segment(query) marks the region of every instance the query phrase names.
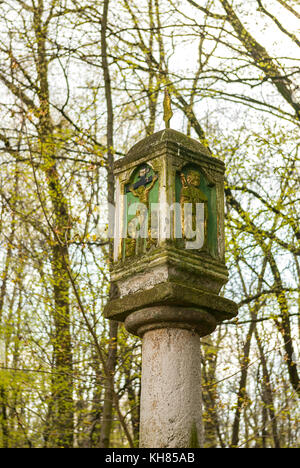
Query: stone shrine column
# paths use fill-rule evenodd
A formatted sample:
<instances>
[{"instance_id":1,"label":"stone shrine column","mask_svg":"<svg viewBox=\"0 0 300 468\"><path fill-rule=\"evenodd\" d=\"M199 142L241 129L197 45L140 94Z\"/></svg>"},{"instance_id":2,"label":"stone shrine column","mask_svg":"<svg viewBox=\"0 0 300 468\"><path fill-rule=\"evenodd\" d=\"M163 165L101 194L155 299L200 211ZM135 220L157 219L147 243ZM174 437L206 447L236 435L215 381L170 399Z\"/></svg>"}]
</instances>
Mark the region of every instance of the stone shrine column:
<instances>
[{"instance_id":1,"label":"stone shrine column","mask_svg":"<svg viewBox=\"0 0 300 468\"><path fill-rule=\"evenodd\" d=\"M143 338L142 353L143 353L140 425L140 447L198 447L202 445L201 379L200 346L199 335L195 332L186 329L165 328L146 332Z\"/></svg>"},{"instance_id":2,"label":"stone shrine column","mask_svg":"<svg viewBox=\"0 0 300 468\"><path fill-rule=\"evenodd\" d=\"M202 417L200 338L213 332L218 324L237 315L237 307L234 302L219 295L220 289L229 279L224 257L224 163L212 156L208 148L199 142L171 129L167 129L150 136L136 144L124 158L115 163L117 212L115 226L114 262L111 271L113 294L104 309L105 318L123 322L128 331L142 339L142 377L140 425L140 446L151 448L190 448L201 447L203 438ZM185 211L185 204L189 205L191 211ZM151 210L152 206L156 206L156 212Z\"/></svg>"},{"instance_id":3,"label":"stone shrine column","mask_svg":"<svg viewBox=\"0 0 300 468\"><path fill-rule=\"evenodd\" d=\"M140 423L140 447L171 447L175 448L198 447L202 446L202 412L200 342L199 336L208 333L216 327L216 320L203 310L189 310L185 308L165 306L161 306L134 312L125 321L125 326L129 332L143 336L142 353L142 367Z\"/></svg>"}]
</instances>

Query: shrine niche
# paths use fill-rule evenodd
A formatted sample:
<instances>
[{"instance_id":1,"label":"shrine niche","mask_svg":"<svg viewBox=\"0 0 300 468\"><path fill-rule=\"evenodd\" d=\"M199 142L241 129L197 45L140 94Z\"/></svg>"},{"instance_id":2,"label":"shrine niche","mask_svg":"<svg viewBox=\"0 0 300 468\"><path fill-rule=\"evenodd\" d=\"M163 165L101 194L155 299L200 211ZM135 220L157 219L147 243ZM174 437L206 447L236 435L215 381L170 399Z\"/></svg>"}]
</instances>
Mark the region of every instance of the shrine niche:
<instances>
[{"instance_id":1,"label":"shrine niche","mask_svg":"<svg viewBox=\"0 0 300 468\"><path fill-rule=\"evenodd\" d=\"M175 186L175 196L176 202L180 203L181 213L181 218L180 222L183 241L181 243L182 247L186 247L187 242L189 241L190 249L209 254L214 257L217 255L217 220L216 189L215 184L208 180L199 166L188 164L176 173ZM189 212L185 207L186 203L191 205ZM199 216L197 216L197 204L199 209ZM197 241L198 236L200 240L200 245ZM193 249L192 240L195 246Z\"/></svg>"},{"instance_id":2,"label":"shrine niche","mask_svg":"<svg viewBox=\"0 0 300 468\"><path fill-rule=\"evenodd\" d=\"M151 203L158 203L158 175L148 164L144 164L137 167L133 172L128 183L125 186L126 205L124 211L124 222L126 236L123 242L121 253L121 259L130 257L144 253L157 244L157 235L153 234L153 227L151 231Z\"/></svg>"}]
</instances>

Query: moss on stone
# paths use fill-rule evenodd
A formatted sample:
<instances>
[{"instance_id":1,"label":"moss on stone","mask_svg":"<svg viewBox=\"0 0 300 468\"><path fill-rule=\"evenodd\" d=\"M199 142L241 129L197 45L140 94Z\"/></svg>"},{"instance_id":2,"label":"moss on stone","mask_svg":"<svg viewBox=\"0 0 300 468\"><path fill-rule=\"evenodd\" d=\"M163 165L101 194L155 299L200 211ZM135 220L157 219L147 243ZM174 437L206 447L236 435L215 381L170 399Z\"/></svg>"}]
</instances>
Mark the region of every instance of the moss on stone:
<instances>
[{"instance_id":1,"label":"moss on stone","mask_svg":"<svg viewBox=\"0 0 300 468\"><path fill-rule=\"evenodd\" d=\"M211 156L211 152L208 147L203 145L201 142L191 138L182 133L172 129L165 129L143 139L134 145L130 150L125 157L115 162L114 168L116 169L128 164L130 164L138 160L142 157L157 150L160 145L173 144L182 146L182 149L192 152L195 156L207 158L223 169L225 164L221 161Z\"/></svg>"},{"instance_id":2,"label":"moss on stone","mask_svg":"<svg viewBox=\"0 0 300 468\"><path fill-rule=\"evenodd\" d=\"M198 433L197 428L195 422L194 422L191 430L190 437L190 441L189 448L200 448L199 442L198 439Z\"/></svg>"},{"instance_id":3,"label":"moss on stone","mask_svg":"<svg viewBox=\"0 0 300 468\"><path fill-rule=\"evenodd\" d=\"M193 288L187 286L179 283L171 282L165 282L159 284L152 288L122 297L108 302L104 309L104 317L119 321L124 321L129 314L135 311L158 305L173 305L200 308L204 308L215 317L218 323L226 319L234 318L237 314L237 305L232 301L223 297Z\"/></svg>"}]
</instances>

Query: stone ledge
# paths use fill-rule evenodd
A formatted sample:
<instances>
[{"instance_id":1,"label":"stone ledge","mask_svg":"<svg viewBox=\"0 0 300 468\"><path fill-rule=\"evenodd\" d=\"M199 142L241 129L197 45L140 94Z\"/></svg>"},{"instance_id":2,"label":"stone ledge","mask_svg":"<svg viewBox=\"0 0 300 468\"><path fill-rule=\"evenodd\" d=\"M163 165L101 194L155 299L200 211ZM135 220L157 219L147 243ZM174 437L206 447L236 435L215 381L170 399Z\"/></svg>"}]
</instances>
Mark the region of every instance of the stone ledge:
<instances>
[{"instance_id":1,"label":"stone ledge","mask_svg":"<svg viewBox=\"0 0 300 468\"><path fill-rule=\"evenodd\" d=\"M219 259L216 259L208 255L203 255L197 254L190 250L185 250L183 255L183 251L175 247L166 244L152 249L149 253L127 259L114 264L111 269L112 281L120 285L120 283L134 281L136 276L144 275L146 272L150 273L159 267L163 267L167 269L167 278L161 280L169 282L184 284L194 284L194 289L201 290L215 294L218 294L221 288L228 280L228 271L224 262ZM161 281L157 281L158 285Z\"/></svg>"},{"instance_id":2,"label":"stone ledge","mask_svg":"<svg viewBox=\"0 0 300 468\"><path fill-rule=\"evenodd\" d=\"M115 299L107 303L104 309L104 314L105 318L123 322L133 312L143 309L155 306L173 306L203 309L207 312L213 315L217 323L236 317L238 309L236 304L232 301L223 297L177 283L171 282L165 282L157 285L150 289L125 296L120 299Z\"/></svg>"},{"instance_id":3,"label":"stone ledge","mask_svg":"<svg viewBox=\"0 0 300 468\"><path fill-rule=\"evenodd\" d=\"M218 257L215 258L208 254L190 249L184 249L184 258L183 255L183 249L173 246L174 241L170 240L164 244L152 248L152 250L139 256L129 257L122 261L121 260L113 264L111 270L115 275L126 276L130 276L133 269L134 275L138 270L142 271L146 265L167 263L175 266L179 265L183 268L190 269L194 272L195 268L201 268L204 272L209 274L213 277L218 276L223 279L225 277L225 283L228 279L228 271L226 267L225 262ZM126 262L126 270L124 273L124 265Z\"/></svg>"}]
</instances>

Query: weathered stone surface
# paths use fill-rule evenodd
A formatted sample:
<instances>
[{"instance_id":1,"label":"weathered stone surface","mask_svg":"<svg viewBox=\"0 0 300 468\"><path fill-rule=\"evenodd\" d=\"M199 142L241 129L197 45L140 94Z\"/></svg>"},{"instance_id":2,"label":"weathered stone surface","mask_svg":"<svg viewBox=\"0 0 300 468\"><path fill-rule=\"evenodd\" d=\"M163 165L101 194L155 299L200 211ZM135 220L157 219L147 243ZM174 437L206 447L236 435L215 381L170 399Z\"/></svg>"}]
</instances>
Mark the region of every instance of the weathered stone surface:
<instances>
[{"instance_id":1,"label":"weathered stone surface","mask_svg":"<svg viewBox=\"0 0 300 468\"><path fill-rule=\"evenodd\" d=\"M213 332L218 324L215 317L204 309L198 309L186 307L170 306L158 306L139 310L132 313L125 319L125 326L128 331L133 334L142 337L147 331L164 328L178 328L191 330L201 336L207 335Z\"/></svg>"},{"instance_id":2,"label":"weathered stone surface","mask_svg":"<svg viewBox=\"0 0 300 468\"><path fill-rule=\"evenodd\" d=\"M221 262L208 255L201 255L197 252L190 250L186 250L182 251L165 242L165 244L158 247L143 255L126 259L126 269L123 261L114 265L112 271L113 281L118 283L120 293L120 297L142 290L149 289L155 285L165 281L174 281L187 284L197 288L218 294L221 287L228 281L228 273L224 262Z\"/></svg>"},{"instance_id":3,"label":"weathered stone surface","mask_svg":"<svg viewBox=\"0 0 300 468\"><path fill-rule=\"evenodd\" d=\"M200 308L211 314L215 319L218 324L226 319L231 319L237 315L237 307L234 302L226 298L190 287L183 284L168 282L163 282L155 287L122 297L109 302L104 309L105 317L119 321L123 321L133 312L155 306L177 306L191 308Z\"/></svg>"},{"instance_id":4,"label":"weathered stone surface","mask_svg":"<svg viewBox=\"0 0 300 468\"><path fill-rule=\"evenodd\" d=\"M192 435L197 436L198 446L202 446L201 401L201 381L199 336L191 331L179 329L166 329L149 331L144 335L142 352L143 356L142 377L140 435L140 446L150 448L191 448Z\"/></svg>"},{"instance_id":5,"label":"weathered stone surface","mask_svg":"<svg viewBox=\"0 0 300 468\"><path fill-rule=\"evenodd\" d=\"M208 162L213 158L215 164L219 165L221 171L224 171L224 163L212 157L210 149L198 141L187 136L182 133L172 129L165 129L143 139L133 146L124 158L115 162L114 167L116 171L126 165L133 164L135 165L137 161L140 162L142 158L152 155L158 152L167 144L170 146L170 151L174 151L178 154L181 151L186 153L188 151L194 158L202 160L206 158Z\"/></svg>"}]
</instances>

